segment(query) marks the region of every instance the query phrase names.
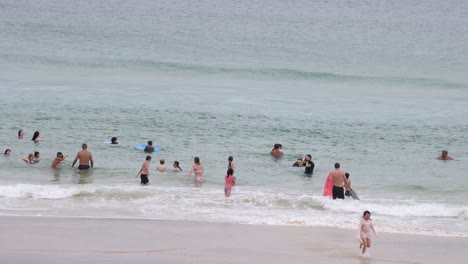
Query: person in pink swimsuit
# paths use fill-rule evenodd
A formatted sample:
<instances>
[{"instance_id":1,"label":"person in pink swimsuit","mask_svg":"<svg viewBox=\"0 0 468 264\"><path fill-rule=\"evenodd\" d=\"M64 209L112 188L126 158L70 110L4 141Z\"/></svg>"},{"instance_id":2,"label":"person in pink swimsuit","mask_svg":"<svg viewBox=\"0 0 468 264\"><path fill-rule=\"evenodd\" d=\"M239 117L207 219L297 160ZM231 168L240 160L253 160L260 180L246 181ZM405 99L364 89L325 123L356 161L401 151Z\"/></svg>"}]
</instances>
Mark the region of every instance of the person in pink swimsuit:
<instances>
[{"instance_id":1,"label":"person in pink swimsuit","mask_svg":"<svg viewBox=\"0 0 468 264\"><path fill-rule=\"evenodd\" d=\"M371 229L376 236L378 236L377 235L374 228L372 220L370 217L371 216L370 212L366 210L365 212L364 210L363 216L359 224L358 231L360 239L361 239L360 248L362 248L362 254L365 254L368 247L369 249L371 245L370 234Z\"/></svg>"},{"instance_id":2,"label":"person in pink swimsuit","mask_svg":"<svg viewBox=\"0 0 468 264\"><path fill-rule=\"evenodd\" d=\"M57 169L59 164L61 164L66 157L68 157L68 155L64 156L61 152L57 152L56 158L54 160L51 165L52 170L53 169Z\"/></svg>"},{"instance_id":3,"label":"person in pink swimsuit","mask_svg":"<svg viewBox=\"0 0 468 264\"><path fill-rule=\"evenodd\" d=\"M231 193L232 185L236 183L236 181L233 175L234 170L230 168L227 170L227 174L225 177L225 188L224 186L225 195L226 197L230 197Z\"/></svg>"},{"instance_id":4,"label":"person in pink swimsuit","mask_svg":"<svg viewBox=\"0 0 468 264\"><path fill-rule=\"evenodd\" d=\"M194 180L196 184L201 184L204 180L203 176L204 168L200 161L199 157L195 157L194 160L194 164L191 169L187 176L186 182L189 178L194 172L195 176Z\"/></svg>"}]
</instances>

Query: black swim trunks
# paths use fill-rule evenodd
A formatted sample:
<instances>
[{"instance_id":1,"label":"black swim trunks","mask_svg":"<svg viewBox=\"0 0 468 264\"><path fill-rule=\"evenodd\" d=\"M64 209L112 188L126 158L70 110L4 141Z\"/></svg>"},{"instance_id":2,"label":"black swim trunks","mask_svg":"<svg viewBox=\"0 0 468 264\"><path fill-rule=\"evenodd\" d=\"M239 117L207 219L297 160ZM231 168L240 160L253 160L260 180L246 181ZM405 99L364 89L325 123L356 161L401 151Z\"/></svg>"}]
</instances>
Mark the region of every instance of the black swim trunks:
<instances>
[{"instance_id":1,"label":"black swim trunks","mask_svg":"<svg viewBox=\"0 0 468 264\"><path fill-rule=\"evenodd\" d=\"M141 180L141 184L145 184L149 183L149 181L147 175L148 174L141 174L140 176Z\"/></svg>"},{"instance_id":2,"label":"black swim trunks","mask_svg":"<svg viewBox=\"0 0 468 264\"><path fill-rule=\"evenodd\" d=\"M90 166L88 165L79 165L78 168L78 170L86 170L90 168Z\"/></svg>"},{"instance_id":3,"label":"black swim trunks","mask_svg":"<svg viewBox=\"0 0 468 264\"><path fill-rule=\"evenodd\" d=\"M344 188L342 187L333 186L332 192L333 194L333 199L344 199Z\"/></svg>"}]
</instances>

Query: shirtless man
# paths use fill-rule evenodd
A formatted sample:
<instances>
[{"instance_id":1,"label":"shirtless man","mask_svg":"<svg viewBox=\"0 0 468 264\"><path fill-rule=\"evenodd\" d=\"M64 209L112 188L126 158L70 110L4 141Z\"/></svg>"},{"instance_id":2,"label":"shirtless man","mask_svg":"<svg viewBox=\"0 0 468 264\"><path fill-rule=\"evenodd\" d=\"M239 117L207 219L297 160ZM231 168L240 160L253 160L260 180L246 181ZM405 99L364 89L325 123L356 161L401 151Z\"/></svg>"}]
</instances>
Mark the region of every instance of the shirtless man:
<instances>
[{"instance_id":1,"label":"shirtless man","mask_svg":"<svg viewBox=\"0 0 468 264\"><path fill-rule=\"evenodd\" d=\"M345 173L340 169L340 165L339 163L335 163L335 171L331 171L331 176L333 180L334 183L332 192L333 196L333 199L344 199L344 186L346 181Z\"/></svg>"},{"instance_id":2,"label":"shirtless man","mask_svg":"<svg viewBox=\"0 0 468 264\"><path fill-rule=\"evenodd\" d=\"M151 161L151 156L146 156L146 160L142 165L142 166L140 170L136 176L137 178L139 174L141 179L141 184L144 185L148 184L149 182L148 178L149 174L149 165Z\"/></svg>"},{"instance_id":3,"label":"shirtless man","mask_svg":"<svg viewBox=\"0 0 468 264\"><path fill-rule=\"evenodd\" d=\"M448 155L448 151L446 150L442 150L441 156L440 156L436 159L441 160L453 160L453 158L449 156Z\"/></svg>"},{"instance_id":4,"label":"shirtless man","mask_svg":"<svg viewBox=\"0 0 468 264\"><path fill-rule=\"evenodd\" d=\"M79 151L76 156L73 162L71 167L73 168L77 161L79 160L79 163L78 170L86 170L93 166L93 158L91 152L90 153L87 149L87 144L83 143L85 144L82 144L82 151Z\"/></svg>"},{"instance_id":5,"label":"shirtless man","mask_svg":"<svg viewBox=\"0 0 468 264\"><path fill-rule=\"evenodd\" d=\"M274 146L272 150L270 151L270 155L277 158L283 156L284 153L281 151L282 147L282 145L277 143L278 144L274 144Z\"/></svg>"}]
</instances>

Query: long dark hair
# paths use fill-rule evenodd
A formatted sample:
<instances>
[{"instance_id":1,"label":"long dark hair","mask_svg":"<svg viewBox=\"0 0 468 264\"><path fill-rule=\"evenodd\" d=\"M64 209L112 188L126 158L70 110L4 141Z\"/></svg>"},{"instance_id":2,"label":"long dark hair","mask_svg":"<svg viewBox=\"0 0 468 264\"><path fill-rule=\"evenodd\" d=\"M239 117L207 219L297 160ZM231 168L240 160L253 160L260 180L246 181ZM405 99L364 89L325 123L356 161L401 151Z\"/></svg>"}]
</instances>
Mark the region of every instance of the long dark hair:
<instances>
[{"instance_id":1,"label":"long dark hair","mask_svg":"<svg viewBox=\"0 0 468 264\"><path fill-rule=\"evenodd\" d=\"M227 177L229 177L233 175L233 169L229 168L227 171Z\"/></svg>"},{"instance_id":2,"label":"long dark hair","mask_svg":"<svg viewBox=\"0 0 468 264\"><path fill-rule=\"evenodd\" d=\"M181 172L182 170L180 166L179 167L179 162L178 161L174 161L174 165L176 165L176 167L180 169Z\"/></svg>"},{"instance_id":3,"label":"long dark hair","mask_svg":"<svg viewBox=\"0 0 468 264\"><path fill-rule=\"evenodd\" d=\"M39 131L35 131L33 136L32 139L34 142L39 136Z\"/></svg>"},{"instance_id":4,"label":"long dark hair","mask_svg":"<svg viewBox=\"0 0 468 264\"><path fill-rule=\"evenodd\" d=\"M228 159L229 162L228 167L230 170L232 167L232 165L231 164L233 160L233 157L231 156L229 156Z\"/></svg>"},{"instance_id":5,"label":"long dark hair","mask_svg":"<svg viewBox=\"0 0 468 264\"><path fill-rule=\"evenodd\" d=\"M19 130L18 133L18 139L20 137L23 130Z\"/></svg>"},{"instance_id":6,"label":"long dark hair","mask_svg":"<svg viewBox=\"0 0 468 264\"><path fill-rule=\"evenodd\" d=\"M199 157L195 157L194 159L194 163L198 165L200 164L200 160Z\"/></svg>"}]
</instances>

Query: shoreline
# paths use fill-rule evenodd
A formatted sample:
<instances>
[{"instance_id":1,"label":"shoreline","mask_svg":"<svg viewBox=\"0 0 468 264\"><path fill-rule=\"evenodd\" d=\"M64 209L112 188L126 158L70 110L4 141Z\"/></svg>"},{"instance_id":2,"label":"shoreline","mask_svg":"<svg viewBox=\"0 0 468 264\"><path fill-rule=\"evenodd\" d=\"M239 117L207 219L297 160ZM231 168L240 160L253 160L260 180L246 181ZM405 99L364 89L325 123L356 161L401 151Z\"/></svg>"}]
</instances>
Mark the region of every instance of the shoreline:
<instances>
[{"instance_id":1,"label":"shoreline","mask_svg":"<svg viewBox=\"0 0 468 264\"><path fill-rule=\"evenodd\" d=\"M35 263L49 263L53 261L60 263L153 263L159 261L166 263L244 263L248 262L263 263L305 263L311 260L318 260L322 263L339 263L352 261L356 263L463 263L466 259L463 253L468 244L467 238L436 237L388 233L379 233L377 238L373 237L373 245L369 250L371 257L361 257L358 243L355 238L356 231L335 228L304 226L285 226L234 224L190 221L140 219L21 216L0 216L0 224L3 228L3 234L0 240L0 257L7 263L30 263L33 258Z\"/></svg>"}]
</instances>

